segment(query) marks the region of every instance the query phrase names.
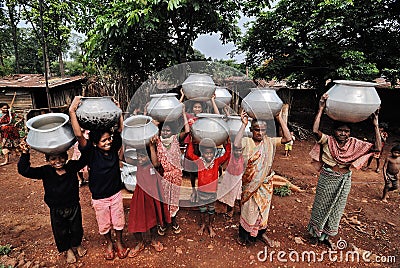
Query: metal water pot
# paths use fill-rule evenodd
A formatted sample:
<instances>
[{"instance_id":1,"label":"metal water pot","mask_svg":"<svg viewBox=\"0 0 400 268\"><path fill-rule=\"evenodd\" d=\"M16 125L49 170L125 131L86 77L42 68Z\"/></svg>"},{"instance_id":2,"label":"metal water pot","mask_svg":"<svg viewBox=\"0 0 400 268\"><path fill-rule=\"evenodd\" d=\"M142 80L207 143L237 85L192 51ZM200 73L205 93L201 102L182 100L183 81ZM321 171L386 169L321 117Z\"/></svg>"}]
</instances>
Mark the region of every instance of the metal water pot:
<instances>
[{"instance_id":1,"label":"metal water pot","mask_svg":"<svg viewBox=\"0 0 400 268\"><path fill-rule=\"evenodd\" d=\"M338 121L354 123L362 121L366 119L380 107L381 101L375 89L376 83L346 80L334 80L335 85L326 92L329 96L326 103L326 114L331 118Z\"/></svg>"},{"instance_id":2,"label":"metal water pot","mask_svg":"<svg viewBox=\"0 0 400 268\"><path fill-rule=\"evenodd\" d=\"M230 135L236 135L240 128L242 124L240 116L228 116L226 121L229 129ZM250 130L251 123L251 119L250 119L247 124L245 130L244 136L247 137L251 137L252 135L251 131Z\"/></svg>"},{"instance_id":3,"label":"metal water pot","mask_svg":"<svg viewBox=\"0 0 400 268\"><path fill-rule=\"evenodd\" d=\"M244 98L242 102L242 106L249 116L255 119L270 120L274 118L281 110L283 105L283 101L279 97L274 89L270 88L252 88L250 93Z\"/></svg>"},{"instance_id":4,"label":"metal water pot","mask_svg":"<svg viewBox=\"0 0 400 268\"><path fill-rule=\"evenodd\" d=\"M76 113L77 118L79 123L82 128L90 130L101 129L109 129L115 125L118 121L123 111L113 102L112 97L107 96L105 97L81 97L81 105L77 108Z\"/></svg>"},{"instance_id":5,"label":"metal water pot","mask_svg":"<svg viewBox=\"0 0 400 268\"><path fill-rule=\"evenodd\" d=\"M175 93L166 93L164 94L154 94L150 95L151 99L147 108L149 115L153 118L161 122L168 121L174 121L178 119L182 114L182 108L183 104L176 98L177 94Z\"/></svg>"},{"instance_id":6,"label":"metal water pot","mask_svg":"<svg viewBox=\"0 0 400 268\"><path fill-rule=\"evenodd\" d=\"M143 115L138 115L132 116L124 120L124 127L121 135L124 146L131 147L137 149L143 148L150 143L150 140L153 136L158 134L158 128L152 121L152 117Z\"/></svg>"},{"instance_id":7,"label":"metal water pot","mask_svg":"<svg viewBox=\"0 0 400 268\"><path fill-rule=\"evenodd\" d=\"M29 130L26 141L30 147L40 152L47 154L56 154L66 152L75 142L75 136L73 132L72 128L69 122L69 116L65 114L61 113L50 113L36 116L28 120L26 124Z\"/></svg>"},{"instance_id":8,"label":"metal water pot","mask_svg":"<svg viewBox=\"0 0 400 268\"><path fill-rule=\"evenodd\" d=\"M206 74L194 73L190 73L186 80L182 84L182 88L185 95L188 99L200 101L205 101L210 100L215 92L216 87L214 82L210 75Z\"/></svg>"},{"instance_id":9,"label":"metal water pot","mask_svg":"<svg viewBox=\"0 0 400 268\"><path fill-rule=\"evenodd\" d=\"M216 98L215 99L216 104L218 108L222 108L226 106L226 105L230 106L229 105L232 99L232 96L228 89L224 87L216 87L215 94Z\"/></svg>"},{"instance_id":10,"label":"metal water pot","mask_svg":"<svg viewBox=\"0 0 400 268\"><path fill-rule=\"evenodd\" d=\"M201 113L196 116L200 119L197 119L191 127L191 132L194 139L198 142L200 142L205 139L211 139L217 146L223 144L226 139L228 138L228 134L229 130L227 123L223 119L223 115L215 114Z\"/></svg>"}]
</instances>

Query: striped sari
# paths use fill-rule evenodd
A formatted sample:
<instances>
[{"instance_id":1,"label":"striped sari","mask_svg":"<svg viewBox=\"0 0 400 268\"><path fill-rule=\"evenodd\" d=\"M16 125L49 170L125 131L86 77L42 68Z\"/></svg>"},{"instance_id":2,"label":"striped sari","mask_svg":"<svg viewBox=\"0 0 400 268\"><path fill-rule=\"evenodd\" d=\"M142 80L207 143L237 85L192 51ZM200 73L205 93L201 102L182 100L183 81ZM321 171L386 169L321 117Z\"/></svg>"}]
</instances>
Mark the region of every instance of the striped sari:
<instances>
[{"instance_id":1,"label":"striped sari","mask_svg":"<svg viewBox=\"0 0 400 268\"><path fill-rule=\"evenodd\" d=\"M242 188L240 224L251 236L256 237L259 230L266 229L267 226L273 191L271 168L275 150L276 143L281 141L281 138L273 138L265 137L263 141L259 144L257 146L251 138L243 138L242 147L243 145L243 154L247 162L246 168L242 178Z\"/></svg>"}]
</instances>

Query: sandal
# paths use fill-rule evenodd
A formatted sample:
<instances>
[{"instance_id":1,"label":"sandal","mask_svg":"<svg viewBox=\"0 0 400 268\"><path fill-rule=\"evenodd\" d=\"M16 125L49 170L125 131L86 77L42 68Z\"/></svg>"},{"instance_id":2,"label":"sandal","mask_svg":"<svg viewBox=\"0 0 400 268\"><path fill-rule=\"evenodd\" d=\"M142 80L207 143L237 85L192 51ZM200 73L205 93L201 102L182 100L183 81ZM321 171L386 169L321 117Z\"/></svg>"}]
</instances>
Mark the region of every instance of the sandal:
<instances>
[{"instance_id":1,"label":"sandal","mask_svg":"<svg viewBox=\"0 0 400 268\"><path fill-rule=\"evenodd\" d=\"M130 250L129 248L123 248L122 250L116 249L117 257L118 255L119 259L123 259L127 257Z\"/></svg>"},{"instance_id":2,"label":"sandal","mask_svg":"<svg viewBox=\"0 0 400 268\"><path fill-rule=\"evenodd\" d=\"M165 234L165 232L167 228L165 227L160 226L162 225L157 225L157 231L160 236L164 236Z\"/></svg>"},{"instance_id":3,"label":"sandal","mask_svg":"<svg viewBox=\"0 0 400 268\"><path fill-rule=\"evenodd\" d=\"M181 231L181 229L179 225L177 224L178 225L173 225L172 227L173 231L175 234L179 234Z\"/></svg>"},{"instance_id":4,"label":"sandal","mask_svg":"<svg viewBox=\"0 0 400 268\"><path fill-rule=\"evenodd\" d=\"M163 250L163 246L161 242L157 241L158 242L153 241L150 245L158 252L161 252Z\"/></svg>"},{"instance_id":5,"label":"sandal","mask_svg":"<svg viewBox=\"0 0 400 268\"><path fill-rule=\"evenodd\" d=\"M115 257L115 252L113 248L111 251L108 251L108 248L104 254L105 259L108 260L113 260Z\"/></svg>"},{"instance_id":6,"label":"sandal","mask_svg":"<svg viewBox=\"0 0 400 268\"><path fill-rule=\"evenodd\" d=\"M126 255L130 258L133 258L137 256L140 252L144 250L145 246L143 243L139 243L134 249L130 250L128 254Z\"/></svg>"}]
</instances>

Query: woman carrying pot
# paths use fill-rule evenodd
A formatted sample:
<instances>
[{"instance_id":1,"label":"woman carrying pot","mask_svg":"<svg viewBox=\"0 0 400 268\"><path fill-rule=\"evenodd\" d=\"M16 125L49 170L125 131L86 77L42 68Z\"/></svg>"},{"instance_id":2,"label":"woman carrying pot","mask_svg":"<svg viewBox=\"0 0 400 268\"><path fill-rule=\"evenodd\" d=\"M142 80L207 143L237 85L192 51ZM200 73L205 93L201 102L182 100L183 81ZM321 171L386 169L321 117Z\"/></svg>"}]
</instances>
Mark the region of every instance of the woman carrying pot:
<instances>
[{"instance_id":1,"label":"woman carrying pot","mask_svg":"<svg viewBox=\"0 0 400 268\"><path fill-rule=\"evenodd\" d=\"M20 137L18 129L16 126L19 122L15 114L11 112L10 106L6 103L0 103L0 124L1 144L1 148L5 158L4 162L0 164L0 167L9 163L9 157L11 150L16 149L18 145Z\"/></svg>"},{"instance_id":2,"label":"woman carrying pot","mask_svg":"<svg viewBox=\"0 0 400 268\"><path fill-rule=\"evenodd\" d=\"M350 191L351 185L351 166L359 170L373 153L373 150L379 150L381 147L381 140L379 135L378 116L378 110L372 115L375 132L375 146L371 143L360 140L350 136L351 130L349 123L335 121L334 126L333 135L329 135L325 134L320 131L320 119L325 108L328 95L325 93L321 98L319 102L319 108L314 123L313 130L317 143L309 154L313 160L321 163L322 165L316 190L316 194L307 231L311 234L311 243L316 244L319 242L325 244L333 250L337 247L328 239L337 234L340 221L347 201L347 197Z\"/></svg>"}]
</instances>

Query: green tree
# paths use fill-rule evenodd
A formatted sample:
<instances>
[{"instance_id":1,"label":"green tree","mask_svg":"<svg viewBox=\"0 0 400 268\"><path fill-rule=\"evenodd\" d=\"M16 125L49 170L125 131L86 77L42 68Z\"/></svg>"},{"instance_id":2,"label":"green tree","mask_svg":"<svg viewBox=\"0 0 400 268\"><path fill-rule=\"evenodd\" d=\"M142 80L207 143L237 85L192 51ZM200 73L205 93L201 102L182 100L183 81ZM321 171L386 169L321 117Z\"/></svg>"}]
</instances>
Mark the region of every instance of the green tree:
<instances>
[{"instance_id":1,"label":"green tree","mask_svg":"<svg viewBox=\"0 0 400 268\"><path fill-rule=\"evenodd\" d=\"M251 65L255 76L260 78L273 79L288 79L289 84L296 85L306 82L312 87L323 90L327 79L357 79L370 80L376 77L377 71L386 68L396 68L400 54L398 42L400 35L398 20L399 16L396 1L388 0L315 0L306 1L296 0L280 0L273 9L259 13L254 23L249 29L240 45L240 50L247 52L247 63Z\"/></svg>"}]
</instances>

